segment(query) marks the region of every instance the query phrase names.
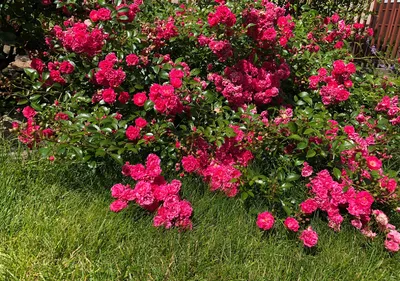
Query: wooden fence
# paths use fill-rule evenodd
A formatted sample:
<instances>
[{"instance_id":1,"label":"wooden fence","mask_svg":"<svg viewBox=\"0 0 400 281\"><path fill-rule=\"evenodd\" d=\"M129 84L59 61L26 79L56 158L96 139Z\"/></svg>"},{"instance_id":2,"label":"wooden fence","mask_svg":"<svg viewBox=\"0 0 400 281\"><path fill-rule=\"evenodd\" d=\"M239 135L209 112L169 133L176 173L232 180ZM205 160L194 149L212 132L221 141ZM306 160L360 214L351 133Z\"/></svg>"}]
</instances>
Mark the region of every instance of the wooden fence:
<instances>
[{"instance_id":1,"label":"wooden fence","mask_svg":"<svg viewBox=\"0 0 400 281\"><path fill-rule=\"evenodd\" d=\"M370 45L371 46L375 46L376 50L380 51L385 54L385 57L390 58L395 58L399 57L400 49L400 0L383 0L379 1L375 0L371 5L370 11L372 11L372 16L371 14L365 23L374 29L374 37Z\"/></svg>"}]
</instances>

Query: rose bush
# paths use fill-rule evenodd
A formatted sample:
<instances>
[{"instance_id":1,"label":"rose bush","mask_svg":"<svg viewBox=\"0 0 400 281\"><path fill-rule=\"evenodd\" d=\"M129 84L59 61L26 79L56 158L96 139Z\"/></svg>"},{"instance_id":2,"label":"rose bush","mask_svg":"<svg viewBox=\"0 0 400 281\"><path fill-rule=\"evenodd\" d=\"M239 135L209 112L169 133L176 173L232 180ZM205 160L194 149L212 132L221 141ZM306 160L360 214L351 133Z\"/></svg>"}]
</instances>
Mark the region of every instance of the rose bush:
<instances>
[{"instance_id":1,"label":"rose bush","mask_svg":"<svg viewBox=\"0 0 400 281\"><path fill-rule=\"evenodd\" d=\"M122 173L136 181L134 189L127 182L112 186L112 196L116 199L110 206L111 211L120 212L132 201L151 212L156 212L153 225L191 229L191 204L179 197L180 181L167 182L161 175L162 169L175 178L193 176L202 178L212 191L219 191L230 197L268 201L270 208L258 216L257 225L264 230L272 229L276 223L274 216L288 216L283 223L289 231L298 232L306 248L317 245L318 235L308 224L308 217L317 211L326 215L330 227L337 231L346 220L367 237L375 237L378 232L387 236L385 246L391 252L399 251L398 231L388 220L399 212L396 164L398 160L400 109L398 102L399 85L388 78L378 78L359 70L349 51L350 43L372 35L364 26L347 23L336 14L326 18L310 13L298 19L292 18L287 9L267 1L217 1L209 5L158 5L137 0L133 1L99 1L86 11L49 27L46 39L48 50L33 57L31 69L26 69L26 88L16 95L22 111L25 121L12 124L20 142L37 149L52 162L63 159L87 163L92 169L107 158L112 158L122 166Z\"/></svg>"}]
</instances>

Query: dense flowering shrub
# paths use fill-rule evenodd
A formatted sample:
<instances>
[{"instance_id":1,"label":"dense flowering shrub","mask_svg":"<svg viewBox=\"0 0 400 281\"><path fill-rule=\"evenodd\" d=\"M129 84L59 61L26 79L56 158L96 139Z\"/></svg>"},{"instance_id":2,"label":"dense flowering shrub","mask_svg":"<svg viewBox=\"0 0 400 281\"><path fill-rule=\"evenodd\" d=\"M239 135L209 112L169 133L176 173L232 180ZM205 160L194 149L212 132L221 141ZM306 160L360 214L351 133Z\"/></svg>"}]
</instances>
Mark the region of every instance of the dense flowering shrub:
<instances>
[{"instance_id":1,"label":"dense flowering shrub","mask_svg":"<svg viewBox=\"0 0 400 281\"><path fill-rule=\"evenodd\" d=\"M314 247L318 242L318 235L310 224L310 218L316 211L326 217L329 227L338 232L346 221L367 237L386 236L385 247L392 252L399 251L399 233L394 223L399 207L398 173L392 168L398 157L400 110L398 106L399 85L386 78L375 78L363 72L348 51L350 42L367 38L372 33L362 25L348 24L336 14L326 18L308 14L299 20L291 16L289 6L284 8L265 0L232 2L218 1L206 7L195 5L152 5L138 1L102 1L78 14L79 4L72 5L69 15L47 30L47 51L33 55L31 67L26 72L25 82L30 86L17 95L25 121L12 124L20 141L38 150L51 161L62 159L86 163L92 168L109 156L122 166L122 173L136 183L118 183L111 188L111 195L115 199L109 209L119 213L132 202L154 214L154 225L169 228L192 229L192 208L189 202L180 198L181 183L177 177L199 177L214 191L232 197L257 200L261 198L268 200L270 208L261 212L255 222L264 232L274 228L282 216L284 228L297 234L305 247ZM161 174L162 170L175 179L168 183Z\"/></svg>"}]
</instances>

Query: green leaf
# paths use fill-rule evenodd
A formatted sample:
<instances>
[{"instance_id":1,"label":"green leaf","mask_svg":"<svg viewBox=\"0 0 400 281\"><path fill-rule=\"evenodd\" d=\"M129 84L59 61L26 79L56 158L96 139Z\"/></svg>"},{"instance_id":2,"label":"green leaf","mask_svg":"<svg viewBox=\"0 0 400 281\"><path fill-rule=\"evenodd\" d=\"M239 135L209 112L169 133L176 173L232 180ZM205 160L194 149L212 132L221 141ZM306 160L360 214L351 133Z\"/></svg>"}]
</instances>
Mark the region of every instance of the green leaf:
<instances>
[{"instance_id":1,"label":"green leaf","mask_svg":"<svg viewBox=\"0 0 400 281\"><path fill-rule=\"evenodd\" d=\"M302 98L306 97L310 94L306 92L302 92L298 94L300 95L299 96Z\"/></svg>"},{"instance_id":2,"label":"green leaf","mask_svg":"<svg viewBox=\"0 0 400 281\"><path fill-rule=\"evenodd\" d=\"M225 134L229 137L235 137L236 135L236 134L232 128L231 127L227 127L225 130Z\"/></svg>"},{"instance_id":3,"label":"green leaf","mask_svg":"<svg viewBox=\"0 0 400 281\"><path fill-rule=\"evenodd\" d=\"M300 177L300 175L293 173L291 173L287 175L286 180L289 182L298 180Z\"/></svg>"},{"instance_id":4,"label":"green leaf","mask_svg":"<svg viewBox=\"0 0 400 281\"><path fill-rule=\"evenodd\" d=\"M293 134L289 136L288 139L292 139L300 141L304 140L303 139L303 138L296 134Z\"/></svg>"},{"instance_id":5,"label":"green leaf","mask_svg":"<svg viewBox=\"0 0 400 281\"><path fill-rule=\"evenodd\" d=\"M284 183L280 186L284 189L287 189L294 186L292 185L294 184L287 182Z\"/></svg>"},{"instance_id":6,"label":"green leaf","mask_svg":"<svg viewBox=\"0 0 400 281\"><path fill-rule=\"evenodd\" d=\"M190 71L190 76L194 76L198 75L201 71L200 69L196 68Z\"/></svg>"},{"instance_id":7,"label":"green leaf","mask_svg":"<svg viewBox=\"0 0 400 281\"><path fill-rule=\"evenodd\" d=\"M31 100L33 101L38 99L43 95L38 94L36 95L34 95L30 97L30 101Z\"/></svg>"},{"instance_id":8,"label":"green leaf","mask_svg":"<svg viewBox=\"0 0 400 281\"><path fill-rule=\"evenodd\" d=\"M24 68L24 72L28 75L31 81L32 81L38 78L39 76L38 72L34 69L30 68Z\"/></svg>"},{"instance_id":9,"label":"green leaf","mask_svg":"<svg viewBox=\"0 0 400 281\"><path fill-rule=\"evenodd\" d=\"M120 14L121 13L129 12L129 8L127 7L122 7L117 10Z\"/></svg>"},{"instance_id":10,"label":"green leaf","mask_svg":"<svg viewBox=\"0 0 400 281\"><path fill-rule=\"evenodd\" d=\"M112 158L118 162L118 163L122 165L123 164L123 160L121 156L117 154L110 154Z\"/></svg>"},{"instance_id":11,"label":"green leaf","mask_svg":"<svg viewBox=\"0 0 400 281\"><path fill-rule=\"evenodd\" d=\"M288 123L288 127L289 129L292 133L296 133L298 128L296 123L295 123L292 121Z\"/></svg>"},{"instance_id":12,"label":"green leaf","mask_svg":"<svg viewBox=\"0 0 400 281\"><path fill-rule=\"evenodd\" d=\"M18 105L23 105L28 103L28 100L26 99L21 99L23 100L19 100L17 104Z\"/></svg>"},{"instance_id":13,"label":"green leaf","mask_svg":"<svg viewBox=\"0 0 400 281\"><path fill-rule=\"evenodd\" d=\"M309 158L311 158L315 156L316 154L315 150L311 149L309 150L308 151L306 157Z\"/></svg>"},{"instance_id":14,"label":"green leaf","mask_svg":"<svg viewBox=\"0 0 400 281\"><path fill-rule=\"evenodd\" d=\"M91 117L91 115L87 113L83 113L79 114L75 117L78 119L87 119Z\"/></svg>"},{"instance_id":15,"label":"green leaf","mask_svg":"<svg viewBox=\"0 0 400 281\"><path fill-rule=\"evenodd\" d=\"M48 156L50 152L50 148L48 147L42 147L44 148L40 148L39 151L42 156L42 157L46 157Z\"/></svg>"},{"instance_id":16,"label":"green leaf","mask_svg":"<svg viewBox=\"0 0 400 281\"><path fill-rule=\"evenodd\" d=\"M339 169L335 167L334 169L333 167L333 174L335 177L335 178L339 180L340 179L342 174L340 170Z\"/></svg>"},{"instance_id":17,"label":"green leaf","mask_svg":"<svg viewBox=\"0 0 400 281\"><path fill-rule=\"evenodd\" d=\"M163 70L164 71L161 71L159 76L163 79L165 80L169 80L169 76L168 72L167 72Z\"/></svg>"},{"instance_id":18,"label":"green leaf","mask_svg":"<svg viewBox=\"0 0 400 281\"><path fill-rule=\"evenodd\" d=\"M81 149L77 147L72 147L72 148L75 152L78 157L81 158L83 157L83 153Z\"/></svg>"},{"instance_id":19,"label":"green leaf","mask_svg":"<svg viewBox=\"0 0 400 281\"><path fill-rule=\"evenodd\" d=\"M157 65L153 67L152 68L154 72L154 73L158 74L161 68L159 65Z\"/></svg>"},{"instance_id":20,"label":"green leaf","mask_svg":"<svg viewBox=\"0 0 400 281\"><path fill-rule=\"evenodd\" d=\"M289 205L281 200L282 207L284 210L287 216L291 216L291 210L289 209L287 205Z\"/></svg>"},{"instance_id":21,"label":"green leaf","mask_svg":"<svg viewBox=\"0 0 400 281\"><path fill-rule=\"evenodd\" d=\"M307 135L313 133L314 131L314 129L310 128L309 128L305 130L303 134Z\"/></svg>"},{"instance_id":22,"label":"green leaf","mask_svg":"<svg viewBox=\"0 0 400 281\"><path fill-rule=\"evenodd\" d=\"M304 161L302 160L297 159L294 164L296 165L294 166L298 166L303 165Z\"/></svg>"},{"instance_id":23,"label":"green leaf","mask_svg":"<svg viewBox=\"0 0 400 281\"><path fill-rule=\"evenodd\" d=\"M153 110L154 104L151 100L147 100L144 105L145 112L146 111L150 111L152 108Z\"/></svg>"},{"instance_id":24,"label":"green leaf","mask_svg":"<svg viewBox=\"0 0 400 281\"><path fill-rule=\"evenodd\" d=\"M312 103L313 103L311 98L307 96L308 97L305 97L302 99L310 105L312 105Z\"/></svg>"},{"instance_id":25,"label":"green leaf","mask_svg":"<svg viewBox=\"0 0 400 281\"><path fill-rule=\"evenodd\" d=\"M104 149L99 148L99 149L96 150L95 156L99 156L102 157L106 155L104 154L106 154Z\"/></svg>"},{"instance_id":26,"label":"green leaf","mask_svg":"<svg viewBox=\"0 0 400 281\"><path fill-rule=\"evenodd\" d=\"M299 144L298 142L297 149L302 150L306 148L307 146L308 148L308 143L306 142L300 142Z\"/></svg>"},{"instance_id":27,"label":"green leaf","mask_svg":"<svg viewBox=\"0 0 400 281\"><path fill-rule=\"evenodd\" d=\"M125 15L121 15L123 16L119 16L118 19L124 21L128 20L129 18Z\"/></svg>"}]
</instances>

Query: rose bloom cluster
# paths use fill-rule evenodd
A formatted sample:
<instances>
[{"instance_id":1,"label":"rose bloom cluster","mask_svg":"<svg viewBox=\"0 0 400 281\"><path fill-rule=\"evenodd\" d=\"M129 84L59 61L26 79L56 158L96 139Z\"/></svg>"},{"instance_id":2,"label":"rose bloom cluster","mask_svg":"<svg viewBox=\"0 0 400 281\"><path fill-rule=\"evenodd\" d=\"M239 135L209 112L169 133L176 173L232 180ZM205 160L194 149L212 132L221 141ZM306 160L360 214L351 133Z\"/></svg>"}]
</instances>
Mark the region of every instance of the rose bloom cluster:
<instances>
[{"instance_id":1,"label":"rose bloom cluster","mask_svg":"<svg viewBox=\"0 0 400 281\"><path fill-rule=\"evenodd\" d=\"M307 38L309 40L309 44L303 47L311 52L318 52L320 49L320 45L324 44L328 44L332 46L336 49L343 49L345 40L352 40L359 41L373 36L373 28L365 28L365 25L360 23L346 24L344 20L341 20L339 14L335 14L330 17L326 17L321 23L321 24L315 27L314 31L308 33Z\"/></svg>"},{"instance_id":2,"label":"rose bloom cluster","mask_svg":"<svg viewBox=\"0 0 400 281\"><path fill-rule=\"evenodd\" d=\"M208 23L210 27L213 27L220 24L225 25L228 27L231 27L235 25L236 21L236 17L226 5L222 4L221 3L216 9L215 13L209 13L208 18Z\"/></svg>"},{"instance_id":3,"label":"rose bloom cluster","mask_svg":"<svg viewBox=\"0 0 400 281\"><path fill-rule=\"evenodd\" d=\"M119 212L128 207L128 203L132 201L148 211L156 213L154 219L154 226L158 227L162 226L168 229L173 227L177 227L183 230L192 228L191 216L193 211L190 203L186 200L182 200L179 195L181 184L180 180L172 180L169 184L161 174L162 170L160 166L161 159L156 154L149 154L146 161L146 165L138 164L132 165L127 163L123 166L122 171L123 175L130 177L137 182L133 189L129 185L115 184L111 189L112 198L113 196L116 200L110 204L110 210L114 212Z\"/></svg>"},{"instance_id":4,"label":"rose bloom cluster","mask_svg":"<svg viewBox=\"0 0 400 281\"><path fill-rule=\"evenodd\" d=\"M42 142L40 141L44 139L48 139L53 138L54 132L51 128L47 128L43 129L39 126L35 120L35 116L38 114L31 106L26 106L22 111L23 116L27 119L27 123L23 123L13 122L12 125L12 130L18 132L18 140L27 145L30 149L36 144Z\"/></svg>"},{"instance_id":5,"label":"rose bloom cluster","mask_svg":"<svg viewBox=\"0 0 400 281\"><path fill-rule=\"evenodd\" d=\"M253 135L248 133L247 137L244 132L236 126L232 126L232 128L236 134L236 137L226 138L223 146L217 147L208 143L202 139L197 139L194 143L194 155L190 155L182 157L182 165L184 170L189 173L195 173L203 177L206 182L208 182L212 191L220 190L224 192L227 196L232 197L237 196L241 173L236 167L246 167L254 157L252 153L244 147L247 142L251 141Z\"/></svg>"},{"instance_id":6,"label":"rose bloom cluster","mask_svg":"<svg viewBox=\"0 0 400 281\"><path fill-rule=\"evenodd\" d=\"M78 22L76 23L69 23L72 25L65 30L64 30L58 25L54 26L53 31L56 37L67 50L74 52L78 54L83 54L92 57L101 52L104 45L105 41L108 37L108 34L103 33L102 29L98 28L92 28L88 27L85 23Z\"/></svg>"},{"instance_id":7,"label":"rose bloom cluster","mask_svg":"<svg viewBox=\"0 0 400 281\"><path fill-rule=\"evenodd\" d=\"M97 10L92 10L89 15L89 16L92 21L92 22L105 21L111 20L111 10L110 10L106 8L101 8Z\"/></svg>"},{"instance_id":8,"label":"rose bloom cluster","mask_svg":"<svg viewBox=\"0 0 400 281\"><path fill-rule=\"evenodd\" d=\"M143 3L143 0L134 0L132 4L129 4L123 3L116 7L117 12L118 11L117 15L118 21L125 23L129 23L133 21L140 10L140 5L144 4Z\"/></svg>"},{"instance_id":9,"label":"rose bloom cluster","mask_svg":"<svg viewBox=\"0 0 400 281\"><path fill-rule=\"evenodd\" d=\"M379 139L374 137L377 136L372 134L365 138L363 138L360 134L356 132L354 127L350 125L346 125L343 129L349 140L353 141L356 145L352 148L347 150L342 151L341 155L341 159L342 163L347 165L351 171L355 171L360 168L360 164L361 162L356 159L357 154L361 154L361 156L366 160L366 165L371 171L376 170L381 170L382 164L381 160L375 156L371 155L368 149L370 146L379 142ZM365 178L372 179L368 171L364 169L361 169L362 175ZM373 128L371 125L371 129ZM376 131L372 130L374 132Z\"/></svg>"},{"instance_id":10,"label":"rose bloom cluster","mask_svg":"<svg viewBox=\"0 0 400 281\"><path fill-rule=\"evenodd\" d=\"M399 125L400 123L400 109L398 105L398 96L396 95L391 98L388 96L384 96L380 102L378 104L375 109L376 111L385 112L390 119L389 121L390 121L392 125Z\"/></svg>"},{"instance_id":11,"label":"rose bloom cluster","mask_svg":"<svg viewBox=\"0 0 400 281\"><path fill-rule=\"evenodd\" d=\"M218 57L218 61L223 62L224 62L228 59L233 56L233 51L232 46L229 40L223 39L225 40L217 40L213 37L208 37L204 35L200 35L197 39L200 46L208 46L212 53Z\"/></svg>"},{"instance_id":12,"label":"rose bloom cluster","mask_svg":"<svg viewBox=\"0 0 400 281\"><path fill-rule=\"evenodd\" d=\"M358 122L368 128L368 137L363 137L357 132L353 126L348 125L343 127L343 129L349 140L354 144L352 148L341 151L341 162L346 166L354 173L359 173L361 178L365 180L376 180L380 187L379 191L379 195L390 198L394 198L396 197L395 193L397 186L396 180L385 175L382 168L382 159L391 157L382 153L380 158L371 154L370 150L372 145L380 144L381 145L386 145L387 141L386 139L379 135L380 130L377 126L376 122L372 122L370 117L361 113L355 118ZM377 172L373 177L372 172ZM338 127L334 128L337 132Z\"/></svg>"},{"instance_id":13,"label":"rose bloom cluster","mask_svg":"<svg viewBox=\"0 0 400 281\"><path fill-rule=\"evenodd\" d=\"M125 133L128 140L132 141L140 139L141 136L140 135L141 131L146 127L148 123L147 122L144 118L140 117L139 117L135 119L135 126L131 125L126 129ZM150 142L151 138L145 136L144 139Z\"/></svg>"},{"instance_id":14,"label":"rose bloom cluster","mask_svg":"<svg viewBox=\"0 0 400 281\"><path fill-rule=\"evenodd\" d=\"M69 61L64 61L60 62L56 61L54 62L50 62L46 65L41 59L34 58L31 63L31 68L37 71L42 80L42 74L45 70L49 70L49 78L45 82L47 87L55 83L59 83L59 84L63 85L67 83L67 76L73 73L75 68L74 64Z\"/></svg>"},{"instance_id":15,"label":"rose bloom cluster","mask_svg":"<svg viewBox=\"0 0 400 281\"><path fill-rule=\"evenodd\" d=\"M301 210L304 214L308 215L319 209L328 213L329 226L336 230L340 230L340 226L343 221L343 217L340 212L346 210L352 217L351 224L356 228L360 230L363 235L372 238L377 235L371 228L371 219L374 217L379 229L384 232L392 231L392 233L396 232L395 226L391 225L385 213L379 210L373 210L372 206L375 201L375 197L367 191L358 191L350 185L352 183L350 179L346 179L341 183L334 181L327 170L323 170L316 175L310 182L308 186L314 197L306 200L300 204Z\"/></svg>"},{"instance_id":16,"label":"rose bloom cluster","mask_svg":"<svg viewBox=\"0 0 400 281\"><path fill-rule=\"evenodd\" d=\"M150 88L149 98L154 104L154 108L160 113L170 115L175 115L181 113L183 110L183 106L180 99L178 95L175 91L175 88L171 85L166 84L166 85L153 84Z\"/></svg>"},{"instance_id":17,"label":"rose bloom cluster","mask_svg":"<svg viewBox=\"0 0 400 281\"><path fill-rule=\"evenodd\" d=\"M291 107L287 107L280 110L279 111L279 115L275 118L274 119L274 124L278 126L278 125L283 124L288 124L293 116L293 110Z\"/></svg>"},{"instance_id":18,"label":"rose bloom cluster","mask_svg":"<svg viewBox=\"0 0 400 281\"><path fill-rule=\"evenodd\" d=\"M148 27L144 27L142 31L146 36L147 34L147 39L153 43L155 48L160 48L166 44L169 40L179 35L178 29L175 24L175 19L172 17L170 17L166 20L156 20L155 23L156 26L153 28Z\"/></svg>"},{"instance_id":19,"label":"rose bloom cluster","mask_svg":"<svg viewBox=\"0 0 400 281\"><path fill-rule=\"evenodd\" d=\"M328 72L325 68L318 69L318 75L311 76L309 79L310 82L309 87L311 89L317 89L321 87L319 92L322 98L323 104L328 105L337 103L345 101L349 98L350 94L347 89L352 88L352 82L350 76L356 72L356 66L352 63L345 64L342 60L338 60L333 63L333 70L330 76Z\"/></svg>"},{"instance_id":20,"label":"rose bloom cluster","mask_svg":"<svg viewBox=\"0 0 400 281\"><path fill-rule=\"evenodd\" d=\"M271 2L263 0L262 4L264 8L260 10L255 8L247 9L243 12L244 25L246 26L251 25L247 30L247 35L251 38L262 48L273 48L278 43L283 47L285 47L289 39L293 37L293 30L295 26L290 15L285 16L286 10Z\"/></svg>"},{"instance_id":21,"label":"rose bloom cluster","mask_svg":"<svg viewBox=\"0 0 400 281\"><path fill-rule=\"evenodd\" d=\"M119 62L115 54L116 53L109 53L104 60L100 61L98 66L99 70L95 73L95 77L96 83L104 87L111 88L117 88L124 82L126 75L122 68L114 69L115 65Z\"/></svg>"},{"instance_id":22,"label":"rose bloom cluster","mask_svg":"<svg viewBox=\"0 0 400 281\"><path fill-rule=\"evenodd\" d=\"M271 102L273 98L279 95L281 81L287 79L291 73L288 66L284 61L279 65L271 61L264 62L261 67L257 67L248 60L241 60L232 67L226 67L223 76L215 73L209 74L208 79L214 83L217 91L221 93L229 102L232 106L237 107L254 102L259 105L267 104Z\"/></svg>"}]
</instances>

